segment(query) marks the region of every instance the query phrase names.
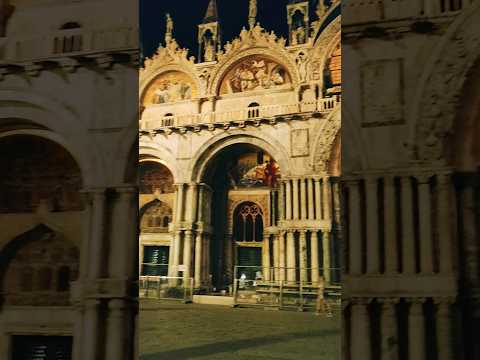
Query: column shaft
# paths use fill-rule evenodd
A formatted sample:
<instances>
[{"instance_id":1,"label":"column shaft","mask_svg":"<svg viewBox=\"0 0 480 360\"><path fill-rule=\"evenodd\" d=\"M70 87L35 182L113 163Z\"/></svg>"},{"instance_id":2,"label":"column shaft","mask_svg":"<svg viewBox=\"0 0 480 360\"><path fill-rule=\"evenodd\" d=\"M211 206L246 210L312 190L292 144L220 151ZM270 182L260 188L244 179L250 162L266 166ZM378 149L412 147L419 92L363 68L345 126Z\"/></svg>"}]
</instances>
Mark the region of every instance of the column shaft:
<instances>
[{"instance_id":1,"label":"column shaft","mask_svg":"<svg viewBox=\"0 0 480 360\"><path fill-rule=\"evenodd\" d=\"M307 231L303 230L301 230L299 234L299 259L300 265L299 263L300 271L300 282L305 283L308 281L308 271L307 267L308 261L307 256L307 248L306 235Z\"/></svg>"},{"instance_id":2,"label":"column shaft","mask_svg":"<svg viewBox=\"0 0 480 360\"><path fill-rule=\"evenodd\" d=\"M419 205L420 249L420 261L421 265L420 268L422 273L433 273L433 245L431 223L431 201L429 179L426 175L419 178L418 194L419 192Z\"/></svg>"},{"instance_id":3,"label":"column shaft","mask_svg":"<svg viewBox=\"0 0 480 360\"><path fill-rule=\"evenodd\" d=\"M425 320L423 312L423 300L419 299L413 299L410 306L408 322L409 353L409 360L424 360L426 356L425 345Z\"/></svg>"},{"instance_id":4,"label":"column shaft","mask_svg":"<svg viewBox=\"0 0 480 360\"><path fill-rule=\"evenodd\" d=\"M414 222L413 213L414 215L413 202L412 183L409 176L405 176L401 178L401 208L402 230L402 272L408 274L414 274L416 270L415 261L416 255L415 257L414 230Z\"/></svg>"},{"instance_id":5,"label":"column shaft","mask_svg":"<svg viewBox=\"0 0 480 360\"><path fill-rule=\"evenodd\" d=\"M201 232L197 232L195 240L195 269L194 273L195 279L195 287L197 288L201 287L202 283L202 270L203 256L204 258L203 251L203 239L202 234Z\"/></svg>"},{"instance_id":6,"label":"column shaft","mask_svg":"<svg viewBox=\"0 0 480 360\"><path fill-rule=\"evenodd\" d=\"M319 178L314 179L315 201L315 217L318 221L319 220L324 218L322 207L321 185L321 183Z\"/></svg>"},{"instance_id":7,"label":"column shaft","mask_svg":"<svg viewBox=\"0 0 480 360\"><path fill-rule=\"evenodd\" d=\"M314 230L311 234L310 242L311 246L311 277L313 285L318 283L319 271L319 232Z\"/></svg>"},{"instance_id":8,"label":"column shaft","mask_svg":"<svg viewBox=\"0 0 480 360\"><path fill-rule=\"evenodd\" d=\"M331 214L332 216L331 209L331 193L329 177L324 177L323 180L323 200L324 218L328 220L331 219Z\"/></svg>"},{"instance_id":9,"label":"column shaft","mask_svg":"<svg viewBox=\"0 0 480 360\"><path fill-rule=\"evenodd\" d=\"M437 305L437 324L436 328L437 332L437 338L438 360L447 360L454 359L455 355L453 351L452 330L451 305L452 301L449 299L440 299L440 301L436 301Z\"/></svg>"},{"instance_id":10,"label":"column shaft","mask_svg":"<svg viewBox=\"0 0 480 360\"><path fill-rule=\"evenodd\" d=\"M314 198L314 183L312 178L308 178L306 179L307 183L307 192L308 200L307 198L308 206L308 220L314 220L315 218L314 209L315 205Z\"/></svg>"},{"instance_id":11,"label":"column shaft","mask_svg":"<svg viewBox=\"0 0 480 360\"><path fill-rule=\"evenodd\" d=\"M370 319L366 302L362 300L353 302L351 309L351 352L355 359L363 359L367 360L371 359L370 332Z\"/></svg>"},{"instance_id":12,"label":"column shaft","mask_svg":"<svg viewBox=\"0 0 480 360\"><path fill-rule=\"evenodd\" d=\"M86 303L84 324L83 337L83 350L82 348L83 359L98 359L99 349L99 308L100 302L95 299L87 299Z\"/></svg>"},{"instance_id":13,"label":"column shaft","mask_svg":"<svg viewBox=\"0 0 480 360\"><path fill-rule=\"evenodd\" d=\"M382 303L381 314L381 360L399 360L398 337L396 315L395 311L395 307L396 301L392 299L384 299L379 301Z\"/></svg>"},{"instance_id":14,"label":"column shaft","mask_svg":"<svg viewBox=\"0 0 480 360\"><path fill-rule=\"evenodd\" d=\"M274 269L275 267L274 273L274 277L275 281L281 280L280 279L280 268L279 270L280 264L280 233L278 233L274 235L273 242L273 249Z\"/></svg>"},{"instance_id":15,"label":"column shaft","mask_svg":"<svg viewBox=\"0 0 480 360\"><path fill-rule=\"evenodd\" d=\"M300 218L299 199L299 180L298 178L294 178L293 180L292 178L293 184L293 219L295 220L299 220Z\"/></svg>"},{"instance_id":16,"label":"column shaft","mask_svg":"<svg viewBox=\"0 0 480 360\"><path fill-rule=\"evenodd\" d=\"M279 250L280 254L279 259L280 274L279 279L283 281L286 280L286 253L285 238L285 234L283 231L279 236Z\"/></svg>"},{"instance_id":17,"label":"column shaft","mask_svg":"<svg viewBox=\"0 0 480 360\"><path fill-rule=\"evenodd\" d=\"M306 219L308 218L307 209L307 191L305 179L301 178L300 180L299 178L300 184L300 194L301 214L301 219Z\"/></svg>"},{"instance_id":18,"label":"column shaft","mask_svg":"<svg viewBox=\"0 0 480 360\"><path fill-rule=\"evenodd\" d=\"M379 252L378 213L377 178L373 177L366 179L366 205L367 225L366 223L367 231L367 273L371 274L375 274L379 273Z\"/></svg>"},{"instance_id":19,"label":"column shaft","mask_svg":"<svg viewBox=\"0 0 480 360\"><path fill-rule=\"evenodd\" d=\"M188 218L189 222L195 222L197 219L198 199L198 185L196 184L191 184L189 185L190 199L189 201L190 205L190 209Z\"/></svg>"},{"instance_id":20,"label":"column shaft","mask_svg":"<svg viewBox=\"0 0 480 360\"><path fill-rule=\"evenodd\" d=\"M113 299L109 301L108 306L109 311L108 313L107 328L106 351L106 360L113 360L126 359L127 343L125 340L126 336L125 332L127 331L126 324L126 307L125 300L117 299Z\"/></svg>"},{"instance_id":21,"label":"column shaft","mask_svg":"<svg viewBox=\"0 0 480 360\"><path fill-rule=\"evenodd\" d=\"M270 266L271 268L270 259L270 234L264 234L263 243L262 255L263 259L263 275L265 280L270 281Z\"/></svg>"},{"instance_id":22,"label":"column shaft","mask_svg":"<svg viewBox=\"0 0 480 360\"><path fill-rule=\"evenodd\" d=\"M287 280L293 282L297 281L296 280L296 264L295 247L294 232L292 231L288 231L287 234Z\"/></svg>"},{"instance_id":23,"label":"column shaft","mask_svg":"<svg viewBox=\"0 0 480 360\"><path fill-rule=\"evenodd\" d=\"M398 266L397 256L396 227L395 198L395 190L393 177L388 176L384 178L384 203L385 245L385 270L387 274L392 274L397 272Z\"/></svg>"},{"instance_id":24,"label":"column shaft","mask_svg":"<svg viewBox=\"0 0 480 360\"><path fill-rule=\"evenodd\" d=\"M106 201L106 197L104 189L93 192L93 210L91 236L89 254L89 259L91 259L91 266L88 275L88 279L95 279L101 277L102 273L102 264L104 264L105 217Z\"/></svg>"},{"instance_id":25,"label":"column shaft","mask_svg":"<svg viewBox=\"0 0 480 360\"><path fill-rule=\"evenodd\" d=\"M361 242L361 219L360 198L358 181L353 181L348 183L349 193L349 220L348 227L349 255L348 259L349 263L349 273L353 275L358 275L362 273L362 268L361 255L362 251Z\"/></svg>"},{"instance_id":26,"label":"column shaft","mask_svg":"<svg viewBox=\"0 0 480 360\"><path fill-rule=\"evenodd\" d=\"M173 241L174 241L174 247L173 252L174 250L173 261L172 276L176 277L179 276L178 273L178 267L180 264L180 251L181 243L182 231L177 231L175 234Z\"/></svg>"},{"instance_id":27,"label":"column shaft","mask_svg":"<svg viewBox=\"0 0 480 360\"><path fill-rule=\"evenodd\" d=\"M291 220L292 218L292 207L293 209L292 198L291 181L292 180L288 179L285 181L286 197L286 218L287 220Z\"/></svg>"},{"instance_id":28,"label":"column shaft","mask_svg":"<svg viewBox=\"0 0 480 360\"><path fill-rule=\"evenodd\" d=\"M182 222L184 219L184 204L185 200L184 191L184 184L177 184L176 208L176 216L177 222Z\"/></svg>"},{"instance_id":29,"label":"column shaft","mask_svg":"<svg viewBox=\"0 0 480 360\"><path fill-rule=\"evenodd\" d=\"M184 242L183 256L184 274L185 286L190 285L186 282L191 278L191 274L192 252L192 231L188 230L185 231Z\"/></svg>"},{"instance_id":30,"label":"column shaft","mask_svg":"<svg viewBox=\"0 0 480 360\"><path fill-rule=\"evenodd\" d=\"M324 279L326 284L329 284L331 281L331 271L330 267L331 267L330 245L330 232L325 230L323 231L322 232L322 239L323 261L323 273Z\"/></svg>"},{"instance_id":31,"label":"column shaft","mask_svg":"<svg viewBox=\"0 0 480 360\"><path fill-rule=\"evenodd\" d=\"M451 232L450 200L450 188L451 184L450 175L443 174L438 177L438 198L437 207L438 221L437 221L439 230L438 232L440 252L439 265L441 274L450 274L453 269L453 256L451 244L452 241Z\"/></svg>"}]
</instances>

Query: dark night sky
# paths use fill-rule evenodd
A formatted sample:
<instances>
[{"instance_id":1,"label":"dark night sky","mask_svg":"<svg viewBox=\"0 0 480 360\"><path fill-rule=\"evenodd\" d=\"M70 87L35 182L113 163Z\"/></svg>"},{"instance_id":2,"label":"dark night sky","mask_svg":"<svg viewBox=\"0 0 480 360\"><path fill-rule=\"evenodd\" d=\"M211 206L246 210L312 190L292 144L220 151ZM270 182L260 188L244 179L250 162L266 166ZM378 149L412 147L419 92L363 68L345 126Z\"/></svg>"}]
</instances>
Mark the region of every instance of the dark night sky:
<instances>
[{"instance_id":1,"label":"dark night sky","mask_svg":"<svg viewBox=\"0 0 480 360\"><path fill-rule=\"evenodd\" d=\"M190 49L191 55L197 56L198 47L197 42L197 25L202 22L209 0L140 0L140 21L141 33L144 55L149 57L155 52L160 42L164 42L165 22L165 14L170 13L174 22L174 37L182 47ZM237 36L243 26L247 27L248 21L248 8L249 0L217 0L223 44ZM257 19L265 29L269 31L273 30L279 36L287 37L288 29L286 14L286 5L289 0L258 0L258 14ZM314 14L316 0L311 0L311 14Z\"/></svg>"}]
</instances>

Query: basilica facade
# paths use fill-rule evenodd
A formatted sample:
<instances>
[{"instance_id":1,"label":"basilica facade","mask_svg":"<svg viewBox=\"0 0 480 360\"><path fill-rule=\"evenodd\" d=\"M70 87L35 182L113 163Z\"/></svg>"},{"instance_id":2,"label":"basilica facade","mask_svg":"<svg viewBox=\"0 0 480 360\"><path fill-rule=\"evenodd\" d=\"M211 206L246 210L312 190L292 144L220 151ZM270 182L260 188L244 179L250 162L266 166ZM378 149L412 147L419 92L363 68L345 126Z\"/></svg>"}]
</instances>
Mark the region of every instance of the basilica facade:
<instances>
[{"instance_id":1,"label":"basilica facade","mask_svg":"<svg viewBox=\"0 0 480 360\"><path fill-rule=\"evenodd\" d=\"M199 56L191 58L175 39L175 19L167 14L165 40L152 57L146 59L140 73L140 238L139 271L141 275L162 275L193 280L195 290L227 289L242 272L249 276L248 267L258 267L264 280L315 283L322 274L328 282L338 282L340 263L339 209L341 64L339 2L320 3L313 14L309 1L290 1L287 6L288 39L279 37L258 23L256 1L249 1L249 16L237 37L224 44L216 2L211 0L198 30Z\"/></svg>"}]
</instances>

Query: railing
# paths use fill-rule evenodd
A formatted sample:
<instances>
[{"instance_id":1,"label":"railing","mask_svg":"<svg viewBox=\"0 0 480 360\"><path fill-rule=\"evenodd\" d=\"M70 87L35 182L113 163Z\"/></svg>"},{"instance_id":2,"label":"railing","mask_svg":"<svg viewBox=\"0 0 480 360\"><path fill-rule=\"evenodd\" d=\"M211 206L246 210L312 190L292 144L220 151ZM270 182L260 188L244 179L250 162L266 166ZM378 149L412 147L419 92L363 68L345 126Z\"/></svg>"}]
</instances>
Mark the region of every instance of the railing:
<instances>
[{"instance_id":1,"label":"railing","mask_svg":"<svg viewBox=\"0 0 480 360\"><path fill-rule=\"evenodd\" d=\"M466 8L476 0L377 0L373 1L357 0L342 0L342 22L347 25L381 21L426 17L433 17L454 15Z\"/></svg>"},{"instance_id":2,"label":"railing","mask_svg":"<svg viewBox=\"0 0 480 360\"><path fill-rule=\"evenodd\" d=\"M139 281L139 297L143 298L165 300L176 300L186 302L191 302L193 297L193 278L189 278L160 276L140 276Z\"/></svg>"},{"instance_id":3,"label":"railing","mask_svg":"<svg viewBox=\"0 0 480 360\"><path fill-rule=\"evenodd\" d=\"M82 29L75 29L59 30L43 36L28 38L6 38L3 45L3 56L2 60L9 61L24 61L36 59L45 59L58 57L60 55L69 55L100 52L109 50L135 48L138 46L138 32L132 28L119 28L112 29L89 31Z\"/></svg>"},{"instance_id":4,"label":"railing","mask_svg":"<svg viewBox=\"0 0 480 360\"><path fill-rule=\"evenodd\" d=\"M318 111L321 112L329 112L336 108L341 102L341 96L335 96L328 98L320 99L316 102L305 102L292 104L278 105L272 105L253 107L238 110L214 112L201 114L187 114L168 116L159 116L162 106L153 105L146 108L143 112L140 125L140 130L153 129L165 127L207 124L218 123L226 123L232 121L241 121L254 120L262 118L270 118L278 116L297 114L297 113Z\"/></svg>"}]
</instances>

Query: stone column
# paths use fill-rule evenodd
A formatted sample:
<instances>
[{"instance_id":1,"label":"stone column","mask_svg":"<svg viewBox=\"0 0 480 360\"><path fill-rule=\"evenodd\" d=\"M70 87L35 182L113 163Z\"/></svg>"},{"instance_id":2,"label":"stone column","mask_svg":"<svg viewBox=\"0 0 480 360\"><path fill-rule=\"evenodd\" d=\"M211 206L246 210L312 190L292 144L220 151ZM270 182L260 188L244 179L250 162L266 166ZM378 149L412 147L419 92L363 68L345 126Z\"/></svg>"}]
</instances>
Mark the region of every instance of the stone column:
<instances>
[{"instance_id":1,"label":"stone column","mask_svg":"<svg viewBox=\"0 0 480 360\"><path fill-rule=\"evenodd\" d=\"M308 178L306 179L307 183L308 205L308 220L313 220L315 219L314 208L315 205L314 200L314 185L313 180L312 178Z\"/></svg>"},{"instance_id":2,"label":"stone column","mask_svg":"<svg viewBox=\"0 0 480 360\"><path fill-rule=\"evenodd\" d=\"M94 189L92 192L92 226L89 244L89 257L91 266L88 272L88 279L96 279L102 276L102 265L104 264L105 228L106 204L106 198L105 189Z\"/></svg>"},{"instance_id":3,"label":"stone column","mask_svg":"<svg viewBox=\"0 0 480 360\"><path fill-rule=\"evenodd\" d=\"M410 301L410 306L408 320L408 330L409 352L409 360L424 360L426 356L425 341L425 320L423 310L423 304L426 300L422 298L411 298Z\"/></svg>"},{"instance_id":4,"label":"stone column","mask_svg":"<svg viewBox=\"0 0 480 360\"><path fill-rule=\"evenodd\" d=\"M295 282L296 280L296 265L295 248L294 231L292 230L288 230L287 235L287 280L290 282Z\"/></svg>"},{"instance_id":5,"label":"stone column","mask_svg":"<svg viewBox=\"0 0 480 360\"><path fill-rule=\"evenodd\" d=\"M175 260L175 240L176 242L175 232L172 232L170 241L168 267L168 276L171 277L175 276L176 269Z\"/></svg>"},{"instance_id":6,"label":"stone column","mask_svg":"<svg viewBox=\"0 0 480 360\"><path fill-rule=\"evenodd\" d=\"M84 348L83 339L84 312L84 308L80 302L76 301L73 307L75 311L75 318L73 326L73 347L72 352L73 360L82 360L83 358L82 352Z\"/></svg>"},{"instance_id":7,"label":"stone column","mask_svg":"<svg viewBox=\"0 0 480 360\"><path fill-rule=\"evenodd\" d=\"M262 251L263 263L263 275L265 280L269 281L271 280L270 275L270 266L271 268L270 259L270 234L266 233L265 232L263 239L263 247Z\"/></svg>"},{"instance_id":8,"label":"stone column","mask_svg":"<svg viewBox=\"0 0 480 360\"><path fill-rule=\"evenodd\" d=\"M324 218L322 208L321 184L320 178L314 178L315 201L315 217L318 221L319 220Z\"/></svg>"},{"instance_id":9,"label":"stone column","mask_svg":"<svg viewBox=\"0 0 480 360\"><path fill-rule=\"evenodd\" d=\"M379 215L378 210L377 183L377 178L373 176L365 178L366 190L366 213L367 243L367 247L366 251L367 255L367 274L379 274L379 251L378 216Z\"/></svg>"},{"instance_id":10,"label":"stone column","mask_svg":"<svg viewBox=\"0 0 480 360\"><path fill-rule=\"evenodd\" d=\"M284 190L285 184L282 182L281 181L279 188L278 196L279 200L278 199L278 204L279 212L278 210L279 218L280 220L284 220L286 215L285 210L286 212L285 205L285 188Z\"/></svg>"},{"instance_id":11,"label":"stone column","mask_svg":"<svg viewBox=\"0 0 480 360\"><path fill-rule=\"evenodd\" d=\"M144 245L141 244L141 240L138 249L139 247L139 268L138 273L139 271L139 276L143 275L142 274L142 266L144 255ZM170 256L170 251L169 253L169 258Z\"/></svg>"},{"instance_id":12,"label":"stone column","mask_svg":"<svg viewBox=\"0 0 480 360\"><path fill-rule=\"evenodd\" d=\"M409 176L403 176L401 179L401 210L402 232L402 251L403 255L402 260L402 272L406 274L414 274L416 271L415 260L416 256L415 255L414 231L413 204L412 183Z\"/></svg>"},{"instance_id":13,"label":"stone column","mask_svg":"<svg viewBox=\"0 0 480 360\"><path fill-rule=\"evenodd\" d=\"M183 255L184 275L183 273L184 283L186 287L191 276L191 272L192 254L192 235L193 235L191 230L186 230L184 233L184 244Z\"/></svg>"},{"instance_id":14,"label":"stone column","mask_svg":"<svg viewBox=\"0 0 480 360\"><path fill-rule=\"evenodd\" d=\"M455 355L453 351L452 326L452 320L451 307L454 302L454 298L438 298L434 300L437 307L436 313L437 323L436 329L437 331L437 338L438 360L447 360L454 359Z\"/></svg>"},{"instance_id":15,"label":"stone column","mask_svg":"<svg viewBox=\"0 0 480 360\"><path fill-rule=\"evenodd\" d=\"M189 185L190 197L189 204L190 202L190 209L188 217L188 221L192 223L196 221L197 217L198 201L198 184L194 183L193 183Z\"/></svg>"},{"instance_id":16,"label":"stone column","mask_svg":"<svg viewBox=\"0 0 480 360\"><path fill-rule=\"evenodd\" d=\"M184 190L185 184L181 183L180 184L176 184L177 188L176 201L176 217L177 223L182 222L184 219L184 205L185 201Z\"/></svg>"},{"instance_id":17,"label":"stone column","mask_svg":"<svg viewBox=\"0 0 480 360\"><path fill-rule=\"evenodd\" d=\"M280 279L280 268L279 270L280 264L280 233L278 233L274 235L273 240L273 248L274 270L274 280L277 281Z\"/></svg>"},{"instance_id":18,"label":"stone column","mask_svg":"<svg viewBox=\"0 0 480 360\"><path fill-rule=\"evenodd\" d=\"M174 253L173 257L172 276L177 277L178 277L178 267L180 263L180 249L181 243L182 231L178 230L175 233L174 240L173 238L174 246L174 250L173 248Z\"/></svg>"},{"instance_id":19,"label":"stone column","mask_svg":"<svg viewBox=\"0 0 480 360\"><path fill-rule=\"evenodd\" d=\"M298 178L294 178L293 180L292 178L293 184L293 219L295 220L299 220L300 218L299 199L299 180Z\"/></svg>"},{"instance_id":20,"label":"stone column","mask_svg":"<svg viewBox=\"0 0 480 360\"><path fill-rule=\"evenodd\" d=\"M323 230L322 233L322 239L323 261L323 273L324 279L326 284L329 284L331 281L331 268L330 270L331 265L330 244L330 232L327 230Z\"/></svg>"},{"instance_id":21,"label":"stone column","mask_svg":"<svg viewBox=\"0 0 480 360\"><path fill-rule=\"evenodd\" d=\"M307 267L308 261L307 256L308 258L307 250L306 235L307 231L305 230L300 230L299 233L299 259L300 265L299 263L300 271L300 282L305 284L308 280L308 271Z\"/></svg>"},{"instance_id":22,"label":"stone column","mask_svg":"<svg viewBox=\"0 0 480 360\"><path fill-rule=\"evenodd\" d=\"M205 280L209 286L211 285L210 280L211 267L210 260L210 240L211 236L208 232L204 234L205 242L205 246L204 250L205 256Z\"/></svg>"},{"instance_id":23,"label":"stone column","mask_svg":"<svg viewBox=\"0 0 480 360\"><path fill-rule=\"evenodd\" d=\"M306 219L308 218L307 211L307 190L306 183L304 178L300 178L302 179L299 179L300 183L300 196L301 214L300 218L302 219Z\"/></svg>"},{"instance_id":24,"label":"stone column","mask_svg":"<svg viewBox=\"0 0 480 360\"><path fill-rule=\"evenodd\" d=\"M92 224L93 222L92 217L93 207L92 194L87 190L82 190L85 208L83 218L82 236L82 240L80 256L80 261L79 278L84 279L88 278L89 266L89 253L91 244Z\"/></svg>"},{"instance_id":25,"label":"stone column","mask_svg":"<svg viewBox=\"0 0 480 360\"><path fill-rule=\"evenodd\" d=\"M370 343L371 339L370 332L370 318L367 305L368 307L369 300L361 298L352 298L351 313L351 352L354 356L355 359L370 360L371 358L371 347Z\"/></svg>"},{"instance_id":26,"label":"stone column","mask_svg":"<svg viewBox=\"0 0 480 360\"><path fill-rule=\"evenodd\" d=\"M422 273L428 274L433 273L433 244L431 224L431 200L429 179L430 181L430 175L422 175L417 177L418 182L419 214L420 252L420 268Z\"/></svg>"},{"instance_id":27,"label":"stone column","mask_svg":"<svg viewBox=\"0 0 480 360\"><path fill-rule=\"evenodd\" d=\"M395 208L395 194L394 179L391 175L384 178L384 209L385 229L384 227L385 235L385 272L388 274L393 274L397 272L398 268L397 253L398 255L396 236L396 222L397 220Z\"/></svg>"},{"instance_id":28,"label":"stone column","mask_svg":"<svg viewBox=\"0 0 480 360\"><path fill-rule=\"evenodd\" d=\"M202 284L202 265L204 256L203 251L203 237L201 232L197 230L195 241L195 272L194 270L195 276L195 286L196 288L200 288Z\"/></svg>"},{"instance_id":29,"label":"stone column","mask_svg":"<svg viewBox=\"0 0 480 360\"><path fill-rule=\"evenodd\" d=\"M127 345L125 333L126 329L126 316L127 312L126 301L122 299L111 299L108 304L107 336L106 343L106 360L113 360L126 359Z\"/></svg>"},{"instance_id":30,"label":"stone column","mask_svg":"<svg viewBox=\"0 0 480 360\"><path fill-rule=\"evenodd\" d=\"M197 221L205 221L203 212L204 210L204 200L205 202L204 195L204 184L199 184L198 187L198 214Z\"/></svg>"},{"instance_id":31,"label":"stone column","mask_svg":"<svg viewBox=\"0 0 480 360\"><path fill-rule=\"evenodd\" d=\"M281 232L279 235L279 264L280 269L279 270L280 274L279 279L284 281L285 279L286 281L286 255L285 236L286 232Z\"/></svg>"},{"instance_id":32,"label":"stone column","mask_svg":"<svg viewBox=\"0 0 480 360\"><path fill-rule=\"evenodd\" d=\"M323 200L324 218L327 220L331 219L331 196L330 185L329 176L328 178L327 176L323 178Z\"/></svg>"},{"instance_id":33,"label":"stone column","mask_svg":"<svg viewBox=\"0 0 480 360\"><path fill-rule=\"evenodd\" d=\"M399 360L398 338L396 314L395 310L395 306L398 302L399 299L385 298L383 299L379 299L379 303L382 304L381 313L381 317L380 321L381 325L381 360Z\"/></svg>"},{"instance_id":34,"label":"stone column","mask_svg":"<svg viewBox=\"0 0 480 360\"><path fill-rule=\"evenodd\" d=\"M100 338L99 329L99 310L100 302L96 299L87 299L85 303L85 318L84 322L83 343L83 352L82 350L83 358L81 359L98 359L99 351L99 336Z\"/></svg>"},{"instance_id":35,"label":"stone column","mask_svg":"<svg viewBox=\"0 0 480 360\"><path fill-rule=\"evenodd\" d=\"M438 176L438 202L437 200L438 232L440 253L439 262L440 272L443 274L451 274L453 269L453 255L451 243L452 243L451 228L450 198L451 179L449 174L442 174Z\"/></svg>"},{"instance_id":36,"label":"stone column","mask_svg":"<svg viewBox=\"0 0 480 360\"><path fill-rule=\"evenodd\" d=\"M310 242L311 248L311 276L312 282L315 286L318 282L319 272L319 253L318 249L319 241L319 232L314 230L311 234Z\"/></svg>"},{"instance_id":37,"label":"stone column","mask_svg":"<svg viewBox=\"0 0 480 360\"><path fill-rule=\"evenodd\" d=\"M286 199L286 218L287 220L291 220L292 218L292 206L293 208L292 199L291 181L292 180L288 179L285 181Z\"/></svg>"},{"instance_id":38,"label":"stone column","mask_svg":"<svg viewBox=\"0 0 480 360\"><path fill-rule=\"evenodd\" d=\"M361 244L361 215L360 202L359 185L358 180L353 180L346 183L349 190L349 220L348 227L349 255L348 259L349 263L349 273L353 275L360 275L362 272L362 263L360 254L362 253Z\"/></svg>"}]
</instances>

